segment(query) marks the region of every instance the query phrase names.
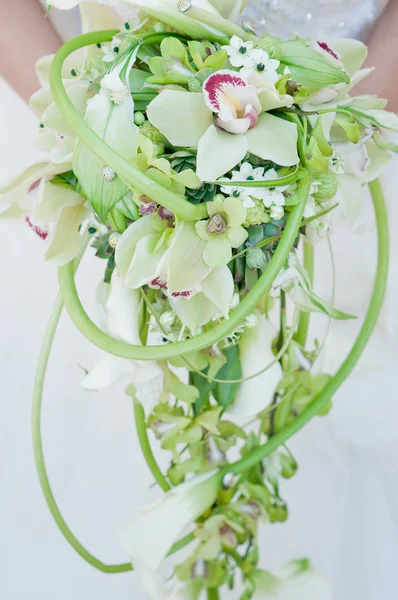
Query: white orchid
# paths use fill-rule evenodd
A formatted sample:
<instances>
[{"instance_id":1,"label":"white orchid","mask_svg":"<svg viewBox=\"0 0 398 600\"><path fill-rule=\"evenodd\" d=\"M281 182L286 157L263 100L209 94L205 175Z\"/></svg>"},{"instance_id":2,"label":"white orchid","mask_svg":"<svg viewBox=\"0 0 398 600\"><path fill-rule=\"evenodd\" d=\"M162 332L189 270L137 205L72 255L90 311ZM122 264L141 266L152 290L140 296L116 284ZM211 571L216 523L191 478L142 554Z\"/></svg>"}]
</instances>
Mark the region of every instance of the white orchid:
<instances>
[{"instance_id":1,"label":"white orchid","mask_svg":"<svg viewBox=\"0 0 398 600\"><path fill-rule=\"evenodd\" d=\"M243 378L251 377L262 370L275 360L272 348L273 341L277 333L275 326L267 319L265 315L256 311L257 327L245 329L239 344ZM272 400L276 388L282 376L282 368L279 362L275 362L269 369L257 377L244 382L240 386L234 401L228 409L228 414L239 419L244 419L252 417L260 412L269 405Z\"/></svg>"},{"instance_id":2,"label":"white orchid","mask_svg":"<svg viewBox=\"0 0 398 600\"><path fill-rule=\"evenodd\" d=\"M163 90L149 105L147 111L148 117L152 124L159 129L174 146L198 147L197 173L202 181L214 181L235 167L250 152L266 160L270 160L282 166L291 166L297 164L299 160L297 152L297 125L266 113L261 101L261 92L244 77L234 71L222 70L211 75L204 83L202 92L194 93L172 90Z\"/></svg>"},{"instance_id":3,"label":"white orchid","mask_svg":"<svg viewBox=\"0 0 398 600\"><path fill-rule=\"evenodd\" d=\"M34 164L26 170L9 184L0 190L0 207L6 207L0 214L0 218L16 220L25 219L29 225L46 243L45 259L53 262L58 265L66 264L76 256L81 246L82 241L81 230L85 229L88 219L93 219L93 212L81 196L70 187L51 183L51 179L58 174L70 169L71 164L57 164L44 162Z\"/></svg>"},{"instance_id":4,"label":"white orchid","mask_svg":"<svg viewBox=\"0 0 398 600\"><path fill-rule=\"evenodd\" d=\"M153 504L136 512L131 521L119 528L119 536L123 545L131 556L134 565L139 565L146 569L157 571L172 545L183 532L185 528L193 522L212 506L216 499L221 483L219 474L216 470L196 476L191 480L174 488Z\"/></svg>"},{"instance_id":5,"label":"white orchid","mask_svg":"<svg viewBox=\"0 0 398 600\"><path fill-rule=\"evenodd\" d=\"M283 570L281 577L277 577L266 571L257 571L253 578L256 590L253 596L253 600L333 600L334 596L332 588L326 577L316 571L304 561L298 561L297 563L293 563Z\"/></svg>"},{"instance_id":6,"label":"white orchid","mask_svg":"<svg viewBox=\"0 0 398 600\"><path fill-rule=\"evenodd\" d=\"M47 3L49 7L53 7L57 8L61 10L68 10L73 8L77 6L83 0L48 0L48 2Z\"/></svg>"},{"instance_id":7,"label":"white orchid","mask_svg":"<svg viewBox=\"0 0 398 600\"><path fill-rule=\"evenodd\" d=\"M213 269L204 262L203 255L207 242L198 237L194 224L182 221L173 229L169 229L161 233L155 228L153 218L148 215L131 224L122 235L117 245L115 257L121 276L126 286L135 289L147 284L152 287L162 289L169 298L173 308L183 323L194 332L200 327L218 316L228 318L233 292L233 277L228 267ZM167 233L171 234L167 240Z\"/></svg>"},{"instance_id":8,"label":"white orchid","mask_svg":"<svg viewBox=\"0 0 398 600\"><path fill-rule=\"evenodd\" d=\"M136 398L143 406L145 411L148 415L159 398L163 390L164 373L161 367L156 361L137 361L125 359L103 352L99 362L84 379L81 384L84 389L91 390L98 390L110 386L122 377L128 376L136 388ZM141 345L138 327L139 303L140 299L138 291L126 288L115 269L110 284L101 283L98 289L97 296L101 325L104 330L117 339L136 345Z\"/></svg>"}]
</instances>

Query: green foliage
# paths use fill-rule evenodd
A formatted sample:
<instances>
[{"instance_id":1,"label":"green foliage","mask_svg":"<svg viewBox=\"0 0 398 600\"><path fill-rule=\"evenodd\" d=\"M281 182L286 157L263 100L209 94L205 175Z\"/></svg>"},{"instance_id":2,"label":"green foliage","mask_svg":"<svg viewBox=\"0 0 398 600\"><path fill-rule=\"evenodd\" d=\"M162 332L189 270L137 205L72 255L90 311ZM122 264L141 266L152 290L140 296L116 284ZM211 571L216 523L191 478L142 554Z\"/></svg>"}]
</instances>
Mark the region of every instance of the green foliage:
<instances>
[{"instance_id":1,"label":"green foliage","mask_svg":"<svg viewBox=\"0 0 398 600\"><path fill-rule=\"evenodd\" d=\"M225 365L220 370L217 377L218 379L233 380L240 379L242 376L242 371L239 352L239 345L235 345L228 348L224 351L227 361ZM227 409L233 401L236 395L240 385L239 383L217 383L213 389L213 395L218 404L224 408L222 409Z\"/></svg>"}]
</instances>

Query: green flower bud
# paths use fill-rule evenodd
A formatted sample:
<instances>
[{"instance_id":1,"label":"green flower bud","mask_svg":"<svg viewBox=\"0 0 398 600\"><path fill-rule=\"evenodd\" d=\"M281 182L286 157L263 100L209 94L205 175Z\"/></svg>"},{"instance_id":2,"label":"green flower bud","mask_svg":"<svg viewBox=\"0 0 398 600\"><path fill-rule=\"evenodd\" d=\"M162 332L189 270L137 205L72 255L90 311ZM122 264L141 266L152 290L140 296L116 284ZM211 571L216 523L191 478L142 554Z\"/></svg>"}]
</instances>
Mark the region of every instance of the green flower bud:
<instances>
[{"instance_id":1,"label":"green flower bud","mask_svg":"<svg viewBox=\"0 0 398 600\"><path fill-rule=\"evenodd\" d=\"M270 217L265 208L264 204L261 200L257 199L253 199L255 206L251 208L247 209L246 220L244 224L245 227L249 227L251 225L261 225L262 223L266 223L270 221Z\"/></svg>"},{"instance_id":2,"label":"green flower bud","mask_svg":"<svg viewBox=\"0 0 398 600\"><path fill-rule=\"evenodd\" d=\"M164 24L160 22L156 22L154 25L154 31L157 33L162 33L166 31L166 28Z\"/></svg>"},{"instance_id":3,"label":"green flower bud","mask_svg":"<svg viewBox=\"0 0 398 600\"><path fill-rule=\"evenodd\" d=\"M307 154L306 159L308 166L317 172L327 172L329 165L327 158L323 154L316 139L312 136L307 147Z\"/></svg>"},{"instance_id":4,"label":"green flower bud","mask_svg":"<svg viewBox=\"0 0 398 600\"><path fill-rule=\"evenodd\" d=\"M282 466L282 470L281 475L286 479L290 479L297 473L298 465L296 461L293 456L289 455L289 456L282 453L280 455L280 461Z\"/></svg>"},{"instance_id":5,"label":"green flower bud","mask_svg":"<svg viewBox=\"0 0 398 600\"><path fill-rule=\"evenodd\" d=\"M354 117L349 117L345 115L339 115L335 120L336 124L340 125L340 126L345 132L349 141L356 144L360 141L361 135L360 129L359 125L357 121Z\"/></svg>"},{"instance_id":6,"label":"green flower bud","mask_svg":"<svg viewBox=\"0 0 398 600\"><path fill-rule=\"evenodd\" d=\"M167 474L170 481L173 486L177 486L184 482L184 473L180 470L178 466L174 466L169 469Z\"/></svg>"},{"instance_id":7,"label":"green flower bud","mask_svg":"<svg viewBox=\"0 0 398 600\"><path fill-rule=\"evenodd\" d=\"M265 50L269 55L273 59L280 60L282 56L281 41L277 38L273 36L269 35L265 35L257 42L256 47Z\"/></svg>"},{"instance_id":8,"label":"green flower bud","mask_svg":"<svg viewBox=\"0 0 398 600\"><path fill-rule=\"evenodd\" d=\"M134 115L134 121L137 126L140 126L144 124L146 120L145 114L137 110Z\"/></svg>"},{"instance_id":9,"label":"green flower bud","mask_svg":"<svg viewBox=\"0 0 398 600\"><path fill-rule=\"evenodd\" d=\"M249 268L253 269L257 269L264 270L266 266L267 262L265 255L262 249L254 246L249 249L246 254L246 263Z\"/></svg>"},{"instance_id":10,"label":"green flower bud","mask_svg":"<svg viewBox=\"0 0 398 600\"><path fill-rule=\"evenodd\" d=\"M272 523L279 522L281 523L286 521L288 517L288 510L286 506L287 505L280 505L269 509L269 513L270 519Z\"/></svg>"},{"instance_id":11,"label":"green flower bud","mask_svg":"<svg viewBox=\"0 0 398 600\"><path fill-rule=\"evenodd\" d=\"M314 182L316 185L316 190L312 194L315 200L320 201L324 201L328 200L332 198L336 195L338 188L338 182L337 178L335 174L330 172L325 173L317 173Z\"/></svg>"},{"instance_id":12,"label":"green flower bud","mask_svg":"<svg viewBox=\"0 0 398 600\"><path fill-rule=\"evenodd\" d=\"M312 136L314 137L317 142L319 148L322 153L324 157L329 157L333 154L333 150L331 144L326 140L323 129L322 122L320 118L318 118L312 132Z\"/></svg>"}]
</instances>

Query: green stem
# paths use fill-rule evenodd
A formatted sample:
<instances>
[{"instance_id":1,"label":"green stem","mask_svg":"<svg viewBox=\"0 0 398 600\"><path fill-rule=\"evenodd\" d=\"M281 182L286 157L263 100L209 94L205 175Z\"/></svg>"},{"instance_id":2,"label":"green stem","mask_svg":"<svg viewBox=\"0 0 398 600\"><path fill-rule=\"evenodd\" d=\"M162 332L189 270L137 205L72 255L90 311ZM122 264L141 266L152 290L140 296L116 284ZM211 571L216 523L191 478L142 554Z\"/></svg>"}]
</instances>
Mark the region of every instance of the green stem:
<instances>
[{"instance_id":1,"label":"green stem","mask_svg":"<svg viewBox=\"0 0 398 600\"><path fill-rule=\"evenodd\" d=\"M46 469L41 436L41 411L44 382L48 364L49 357L58 323L62 312L63 306L62 297L59 295L53 308L43 342L39 359L35 381L33 398L32 415L32 430L34 455L39 479L44 496L51 513L58 527L65 538L80 556L94 567L105 573L119 573L129 571L133 568L130 563L126 563L117 565L106 565L90 553L79 541L70 530L59 509L53 494Z\"/></svg>"},{"instance_id":2,"label":"green stem","mask_svg":"<svg viewBox=\"0 0 398 600\"><path fill-rule=\"evenodd\" d=\"M219 594L218 589L214 588L208 588L207 593L207 599L210 600L219 600Z\"/></svg>"},{"instance_id":3,"label":"green stem","mask_svg":"<svg viewBox=\"0 0 398 600\"><path fill-rule=\"evenodd\" d=\"M168 492L171 488L159 467L154 457L149 441L147 433L144 410L141 404L136 400L134 400L134 415L137 434L141 450L148 467L158 484L164 492Z\"/></svg>"},{"instance_id":4,"label":"green stem","mask_svg":"<svg viewBox=\"0 0 398 600\"><path fill-rule=\"evenodd\" d=\"M371 300L362 327L350 352L340 368L324 388L314 399L310 405L291 423L261 446L257 448L249 455L231 465L226 466L221 473L232 473L239 474L250 469L283 444L309 422L326 404L353 371L367 344L375 327L382 307L386 289L389 265L389 241L387 212L380 181L376 180L369 184L374 206L377 226L378 248L378 265Z\"/></svg>"},{"instance_id":5,"label":"green stem","mask_svg":"<svg viewBox=\"0 0 398 600\"><path fill-rule=\"evenodd\" d=\"M129 187L138 189L152 199L168 209L181 218L187 221L195 221L199 219L207 218L207 210L205 204L194 205L188 202L184 197L176 195L151 179L119 155L109 146L92 130L78 113L70 99L63 85L62 78L62 67L67 57L75 51L88 45L109 41L118 31L112 30L89 33L79 36L69 41L60 48L53 61L50 76L50 83L52 95L57 106L64 118L81 142L91 149L104 163L112 168ZM146 40L143 35L142 45L149 43L154 43L155 35L150 35ZM157 39L161 40L169 34L159 34Z\"/></svg>"},{"instance_id":6,"label":"green stem","mask_svg":"<svg viewBox=\"0 0 398 600\"><path fill-rule=\"evenodd\" d=\"M304 348L306 343L307 338L310 320L310 312L301 312L298 328L294 339ZM304 268L307 270L311 284L313 284L314 276L314 250L312 245L305 241L304 244Z\"/></svg>"},{"instance_id":7,"label":"green stem","mask_svg":"<svg viewBox=\"0 0 398 600\"><path fill-rule=\"evenodd\" d=\"M293 208L277 248L267 268L256 284L231 313L229 320L224 320L210 330L196 337L180 342L165 345L153 346L132 345L113 338L98 328L91 320L85 311L80 301L76 288L72 263L60 268L58 272L61 292L65 305L72 320L83 335L95 345L107 352L122 357L137 360L162 360L203 349L218 343L230 334L232 330L241 324L246 316L252 311L267 292L284 265L298 233L304 209L307 193L302 202Z\"/></svg>"},{"instance_id":8,"label":"green stem","mask_svg":"<svg viewBox=\"0 0 398 600\"><path fill-rule=\"evenodd\" d=\"M133 569L131 562L112 565L106 565L87 550L74 535L63 518L52 491L46 467L43 450L41 430L41 413L44 383L50 354L56 331L63 307L62 299L59 295L53 308L43 341L38 363L34 387L32 410L32 432L34 456L39 479L43 494L49 509L61 533L78 554L91 565L102 572L107 574L128 572ZM194 540L193 534L189 534L175 543L170 550L169 555L177 552Z\"/></svg>"}]
</instances>

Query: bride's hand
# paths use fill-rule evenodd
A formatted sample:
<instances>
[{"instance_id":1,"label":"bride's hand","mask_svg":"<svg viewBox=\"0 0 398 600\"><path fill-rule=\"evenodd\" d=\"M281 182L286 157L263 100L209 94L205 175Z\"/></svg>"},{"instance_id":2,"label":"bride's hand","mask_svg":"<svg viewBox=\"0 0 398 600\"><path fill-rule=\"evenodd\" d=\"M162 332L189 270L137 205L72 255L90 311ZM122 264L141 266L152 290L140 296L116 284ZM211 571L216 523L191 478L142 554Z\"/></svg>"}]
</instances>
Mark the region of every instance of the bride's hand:
<instances>
[{"instance_id":1,"label":"bride's hand","mask_svg":"<svg viewBox=\"0 0 398 600\"><path fill-rule=\"evenodd\" d=\"M52 26L50 20L43 18L44 11L38 0L0 0L0 20L1 24L0 47L0 73L27 102L30 97L40 86L36 76L34 67L37 60L42 56L56 52L62 43Z\"/></svg>"},{"instance_id":2,"label":"bride's hand","mask_svg":"<svg viewBox=\"0 0 398 600\"><path fill-rule=\"evenodd\" d=\"M390 0L390 1L385 11L376 24L368 40L369 50L369 55L366 64L369 67L376 67L375 71L355 88L355 94L375 94L389 100L387 109L396 112L398 111L398 73L397 69L398 61L398 0Z\"/></svg>"}]
</instances>

